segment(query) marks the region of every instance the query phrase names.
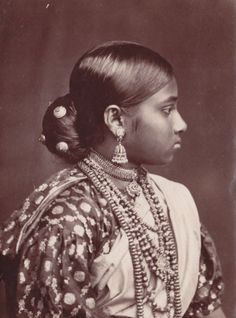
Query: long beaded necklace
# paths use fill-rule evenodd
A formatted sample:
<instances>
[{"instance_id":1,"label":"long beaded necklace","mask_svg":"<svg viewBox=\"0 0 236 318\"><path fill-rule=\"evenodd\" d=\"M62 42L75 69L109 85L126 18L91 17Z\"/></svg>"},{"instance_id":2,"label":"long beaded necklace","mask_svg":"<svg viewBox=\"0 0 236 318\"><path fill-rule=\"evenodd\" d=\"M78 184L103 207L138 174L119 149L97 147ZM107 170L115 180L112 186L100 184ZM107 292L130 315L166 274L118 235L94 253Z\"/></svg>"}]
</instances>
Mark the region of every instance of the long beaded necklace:
<instances>
[{"instance_id":1,"label":"long beaded necklace","mask_svg":"<svg viewBox=\"0 0 236 318\"><path fill-rule=\"evenodd\" d=\"M147 180L146 172L142 169L140 172L139 182L149 205L156 225L158 238L158 248L148 234L146 226L143 225L142 221L136 212L133 206L112 182L107 177L103 169L97 165L89 157L78 163L79 167L90 179L99 192L100 191L108 201L121 226L124 230L128 238L129 244L134 270L135 290L137 309L137 318L143 318L143 306L145 302L150 302L154 317L159 313L167 312L169 318L177 318L181 317L181 303L178 273L177 257L175 243L171 227L167 218L163 212L161 206L153 188ZM149 289L149 283L146 271L145 264L147 264L151 272L156 277L161 279L166 286L167 296L167 305L162 308L156 302L155 297L155 293Z\"/></svg>"},{"instance_id":2,"label":"long beaded necklace","mask_svg":"<svg viewBox=\"0 0 236 318\"><path fill-rule=\"evenodd\" d=\"M90 150L90 154L89 157L94 163L98 165L98 167L102 168L106 174L118 180L121 180L127 182L128 180L129 184L125 187L127 192L127 193L131 198L133 203L134 203L136 198L140 195L141 192L139 184L137 183L138 175L138 169L136 168L129 169L125 168L123 168L115 164L108 160L103 156L95 150L93 148ZM145 222L140 220L145 227L149 230L155 233L157 232L157 228L148 224Z\"/></svg>"}]
</instances>

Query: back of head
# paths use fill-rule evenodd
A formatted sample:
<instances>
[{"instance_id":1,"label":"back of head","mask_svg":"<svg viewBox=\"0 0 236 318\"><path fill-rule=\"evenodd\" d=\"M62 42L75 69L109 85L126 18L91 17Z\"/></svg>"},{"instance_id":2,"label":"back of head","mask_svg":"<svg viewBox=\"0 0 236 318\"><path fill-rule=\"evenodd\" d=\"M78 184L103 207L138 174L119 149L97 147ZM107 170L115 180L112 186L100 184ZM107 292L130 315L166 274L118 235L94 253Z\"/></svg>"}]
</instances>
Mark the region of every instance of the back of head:
<instances>
[{"instance_id":1,"label":"back of head","mask_svg":"<svg viewBox=\"0 0 236 318\"><path fill-rule=\"evenodd\" d=\"M56 100L48 109L44 117L43 124L43 133L45 136L45 142L50 151L57 154L70 162L75 162L85 155L89 148L92 147L98 143L102 142L104 134L104 122L103 117L104 111L108 105L117 105L122 108L132 107L142 102L157 92L168 83L173 76L173 71L171 65L157 53L137 43L120 41L108 42L98 46L84 54L75 65L70 78L70 94ZM55 116L55 109L62 105L66 110L64 116ZM65 141L68 146L63 149L58 146L58 143Z\"/></svg>"}]
</instances>

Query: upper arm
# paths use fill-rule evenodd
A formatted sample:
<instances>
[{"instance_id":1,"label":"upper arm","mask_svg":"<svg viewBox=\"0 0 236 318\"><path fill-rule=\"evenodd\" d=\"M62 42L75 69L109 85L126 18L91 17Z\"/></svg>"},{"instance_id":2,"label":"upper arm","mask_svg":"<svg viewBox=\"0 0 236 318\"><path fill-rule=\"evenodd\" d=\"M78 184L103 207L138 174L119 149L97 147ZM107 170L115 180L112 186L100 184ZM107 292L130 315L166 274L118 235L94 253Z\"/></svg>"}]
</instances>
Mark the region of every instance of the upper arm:
<instances>
[{"instance_id":1,"label":"upper arm","mask_svg":"<svg viewBox=\"0 0 236 318\"><path fill-rule=\"evenodd\" d=\"M54 200L47 209L28 241L22 245L19 269L17 294L19 307L18 310L19 314L37 317L40 315L44 317L70 317L75 316L98 317L98 313L95 314L96 308L95 300L97 295L95 290L92 288L90 278L90 266L94 253L96 253L96 246L99 236L100 226L98 214L99 212L90 197L74 195L75 193L69 193L63 198L63 194Z\"/></svg>"},{"instance_id":2,"label":"upper arm","mask_svg":"<svg viewBox=\"0 0 236 318\"><path fill-rule=\"evenodd\" d=\"M221 306L224 287L220 262L218 257L214 243L206 228L202 224L201 229L201 253L199 271L198 284L196 292L191 304L190 305L187 312L184 317L199 317L224 318L224 314L220 308Z\"/></svg>"},{"instance_id":3,"label":"upper arm","mask_svg":"<svg viewBox=\"0 0 236 318\"><path fill-rule=\"evenodd\" d=\"M226 318L226 317L221 307L220 307L213 312L206 316L204 317L209 318Z\"/></svg>"}]
</instances>

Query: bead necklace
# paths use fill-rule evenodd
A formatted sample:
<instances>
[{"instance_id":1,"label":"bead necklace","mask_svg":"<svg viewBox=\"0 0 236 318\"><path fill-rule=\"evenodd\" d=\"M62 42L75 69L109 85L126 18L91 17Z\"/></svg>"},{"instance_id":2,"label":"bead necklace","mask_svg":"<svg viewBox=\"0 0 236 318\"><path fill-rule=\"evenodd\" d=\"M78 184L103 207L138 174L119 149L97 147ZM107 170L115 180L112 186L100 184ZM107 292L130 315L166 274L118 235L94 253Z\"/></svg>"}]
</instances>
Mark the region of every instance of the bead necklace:
<instances>
[{"instance_id":1,"label":"bead necklace","mask_svg":"<svg viewBox=\"0 0 236 318\"><path fill-rule=\"evenodd\" d=\"M127 187L126 185L126 190L129 196L133 199L137 196L139 196L141 191L140 187L137 182L138 176L138 169L129 169L123 168L115 164L108 160L99 153L92 148L89 155L89 159L90 159L95 163L93 164L98 164L103 170L104 172L110 176L115 178L116 179L124 181L130 181L130 182ZM157 228L148 224L143 221L139 220L146 228L147 229L155 233L157 232Z\"/></svg>"},{"instance_id":2,"label":"bead necklace","mask_svg":"<svg viewBox=\"0 0 236 318\"><path fill-rule=\"evenodd\" d=\"M161 208L160 203L156 195L154 190L145 177L141 177L140 180L141 186L146 194L146 198L150 206L153 211L153 216L156 223L160 222L162 225L162 238L160 238L161 241L163 237L163 243L164 247L169 246L166 250L166 256L170 264L173 271L173 277L171 281L166 286L168 290L167 296L168 298L168 303L174 301L174 306L172 309L172 317L181 317L181 301L180 288L178 274L178 260L176 251L175 240L173 232L170 224L164 214Z\"/></svg>"},{"instance_id":3,"label":"bead necklace","mask_svg":"<svg viewBox=\"0 0 236 318\"><path fill-rule=\"evenodd\" d=\"M110 176L116 179L123 181L127 181L129 182L127 186L126 185L126 190L129 196L134 199L138 196L140 195L141 191L139 186L137 182L138 174L138 173L137 169L129 169L123 168L115 164L108 160L99 153L97 152L93 149L91 149L89 156L90 159L96 164L103 168L104 172Z\"/></svg>"},{"instance_id":4,"label":"bead necklace","mask_svg":"<svg viewBox=\"0 0 236 318\"><path fill-rule=\"evenodd\" d=\"M135 289L137 309L137 318L143 318L143 305L146 301L150 303L154 317L160 312L168 312L168 317L173 318L177 318L181 317L181 305L178 272L176 249L172 231L168 221L162 210L158 199L152 187L147 180L146 172L143 169L140 178L140 184L144 194L150 206L155 222L157 228L158 242L158 248L154 243L148 234L147 229L133 207L133 206L112 182L107 177L103 169L95 164L90 158L86 158L78 164L81 170L90 178L97 190L101 192L108 201L121 226L127 234L134 269ZM145 264L147 264L151 272L156 277L161 279L164 283L166 287L168 304L163 308L158 306L153 295L153 291L149 289L148 277L146 273ZM145 289L146 295L143 294Z\"/></svg>"}]
</instances>

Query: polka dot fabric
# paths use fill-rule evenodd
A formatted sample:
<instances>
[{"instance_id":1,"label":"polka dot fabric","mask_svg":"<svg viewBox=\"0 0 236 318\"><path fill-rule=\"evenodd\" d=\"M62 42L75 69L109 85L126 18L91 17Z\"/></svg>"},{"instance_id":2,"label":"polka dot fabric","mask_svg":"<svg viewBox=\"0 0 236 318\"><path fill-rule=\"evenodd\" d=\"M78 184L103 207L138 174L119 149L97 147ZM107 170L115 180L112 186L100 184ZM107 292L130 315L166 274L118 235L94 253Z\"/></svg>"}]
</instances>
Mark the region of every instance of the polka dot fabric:
<instances>
[{"instance_id":1,"label":"polka dot fabric","mask_svg":"<svg viewBox=\"0 0 236 318\"><path fill-rule=\"evenodd\" d=\"M26 199L21 208L13 213L11 217L0 230L0 271L8 289L12 288L12 295L16 295L16 300L10 303L11 310L16 317L49 317L57 318L68 317L85 317L102 318L106 316L96 309L97 290L91 287L91 266L95 258L102 254L108 254L117 236L119 226L107 202L95 189L89 180L76 168L61 171L33 192L30 197ZM196 295L185 317L198 317L198 313L205 315L219 306L223 287L221 279L221 273L217 261L215 250L211 249L207 233L203 230L203 248L203 253L200 266L199 285ZM212 267L214 274L209 277L209 271L212 272Z\"/></svg>"}]
</instances>

